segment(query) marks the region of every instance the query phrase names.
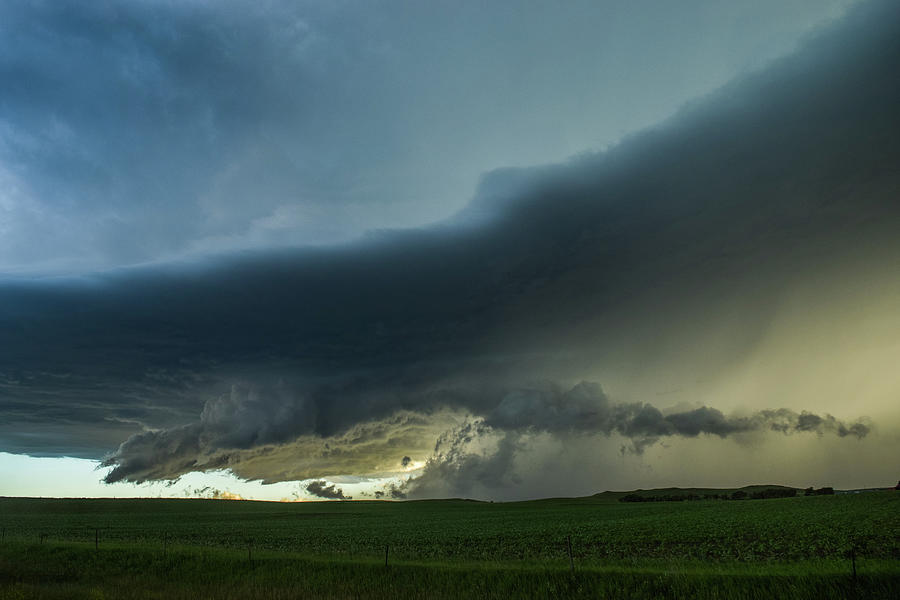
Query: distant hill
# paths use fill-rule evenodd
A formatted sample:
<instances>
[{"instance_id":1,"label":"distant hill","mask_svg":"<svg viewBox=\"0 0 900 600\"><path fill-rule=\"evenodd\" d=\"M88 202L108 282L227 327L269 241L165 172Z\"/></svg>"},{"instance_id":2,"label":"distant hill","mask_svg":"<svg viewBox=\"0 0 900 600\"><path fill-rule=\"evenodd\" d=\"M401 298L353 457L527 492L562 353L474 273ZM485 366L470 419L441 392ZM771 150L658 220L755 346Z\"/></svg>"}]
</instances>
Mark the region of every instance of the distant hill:
<instances>
[{"instance_id":1,"label":"distant hill","mask_svg":"<svg viewBox=\"0 0 900 600\"><path fill-rule=\"evenodd\" d=\"M590 496L593 498L610 501L618 501L622 498L629 495L635 495L647 498L651 498L667 496L730 496L736 492L743 491L748 496L769 490L786 491L791 490L797 493L802 493L803 489L771 484L751 485L736 488L681 488L675 487L650 489L646 490L640 489L629 491L606 491Z\"/></svg>"}]
</instances>

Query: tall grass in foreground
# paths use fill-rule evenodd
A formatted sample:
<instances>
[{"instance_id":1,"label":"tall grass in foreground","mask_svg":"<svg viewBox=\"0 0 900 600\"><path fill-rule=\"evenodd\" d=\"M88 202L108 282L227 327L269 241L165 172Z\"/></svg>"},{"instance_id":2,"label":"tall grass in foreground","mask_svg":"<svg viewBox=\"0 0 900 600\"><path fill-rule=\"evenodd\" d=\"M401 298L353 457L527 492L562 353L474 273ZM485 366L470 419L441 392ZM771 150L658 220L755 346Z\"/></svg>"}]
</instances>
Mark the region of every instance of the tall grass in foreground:
<instances>
[{"instance_id":1,"label":"tall grass in foreground","mask_svg":"<svg viewBox=\"0 0 900 600\"><path fill-rule=\"evenodd\" d=\"M751 599L896 598L900 585L900 565L894 560L861 560L857 578L852 578L845 561L825 560L768 564L682 562L674 560L641 560L624 563L580 565L572 574L566 561L472 564L401 561L386 567L381 559L320 559L272 551L258 551L248 558L246 551L178 546L161 551L158 547L108 545L97 551L87 543L11 542L0 548L0 599L128 598L392 598L650 598Z\"/></svg>"}]
</instances>

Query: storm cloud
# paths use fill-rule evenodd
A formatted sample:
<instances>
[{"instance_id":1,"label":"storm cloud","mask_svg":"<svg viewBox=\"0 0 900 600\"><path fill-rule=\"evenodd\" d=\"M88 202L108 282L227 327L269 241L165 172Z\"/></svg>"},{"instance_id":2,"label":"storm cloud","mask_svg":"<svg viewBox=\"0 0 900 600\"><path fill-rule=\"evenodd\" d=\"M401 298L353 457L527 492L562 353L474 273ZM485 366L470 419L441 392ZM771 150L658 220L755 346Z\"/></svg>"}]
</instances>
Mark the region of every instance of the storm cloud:
<instances>
[{"instance_id":1,"label":"storm cloud","mask_svg":"<svg viewBox=\"0 0 900 600\"><path fill-rule=\"evenodd\" d=\"M380 231L337 246L245 251L68 276L5 279L0 288L0 450L103 458L108 482L173 479L193 470L231 469L241 477L271 481L397 470L397 455L419 460L442 439L424 472L420 493L431 474L449 469L483 482L515 478L512 461L534 434L622 436L637 452L661 438L806 433L861 439L870 429L848 397L833 417L815 405L797 409L788 395L757 396L743 413L709 405L667 412L643 387L670 380L699 380L693 370L724 371L744 362L792 294L810 289L817 326L808 339L827 334L831 321L823 315L846 310L844 275L884 282L900 257L900 146L896 133L900 128L900 11L893 2L866 3L793 54L701 98L659 125L631 135L609 150L542 167L500 169L485 175L473 201L453 217L426 227ZM887 307L897 291L887 283L874 296ZM97 440L96 423L115 423L115 431ZM471 452L471 439L496 445L486 452Z\"/></svg>"}]
</instances>

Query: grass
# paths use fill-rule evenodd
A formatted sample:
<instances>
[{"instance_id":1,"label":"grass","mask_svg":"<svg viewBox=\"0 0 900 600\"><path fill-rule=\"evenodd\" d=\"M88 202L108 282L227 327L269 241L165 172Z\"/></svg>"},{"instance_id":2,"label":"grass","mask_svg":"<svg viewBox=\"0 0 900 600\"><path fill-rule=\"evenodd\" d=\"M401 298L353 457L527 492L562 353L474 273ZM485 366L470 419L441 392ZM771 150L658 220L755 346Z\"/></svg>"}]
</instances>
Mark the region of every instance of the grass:
<instances>
[{"instance_id":1,"label":"grass","mask_svg":"<svg viewBox=\"0 0 900 600\"><path fill-rule=\"evenodd\" d=\"M760 500L629 504L617 502L613 496L493 504L468 501L281 503L192 500L76 500L0 499L0 598L267 598L322 597L345 598L551 597L834 598L895 598L900 588L900 493L876 492L856 495ZM847 550L857 548L857 578L853 580ZM565 537L572 539L575 574L570 573ZM389 567L384 566L384 546L389 545ZM95 530L100 529L99 549L94 548Z\"/></svg>"}]
</instances>

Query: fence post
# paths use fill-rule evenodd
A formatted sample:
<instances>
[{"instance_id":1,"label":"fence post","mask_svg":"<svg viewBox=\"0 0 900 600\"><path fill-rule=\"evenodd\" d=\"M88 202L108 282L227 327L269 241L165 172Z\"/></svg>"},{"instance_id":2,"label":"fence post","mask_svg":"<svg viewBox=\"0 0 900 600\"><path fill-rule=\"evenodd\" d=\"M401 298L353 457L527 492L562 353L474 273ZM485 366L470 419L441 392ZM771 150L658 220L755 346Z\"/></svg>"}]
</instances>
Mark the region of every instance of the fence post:
<instances>
[{"instance_id":1,"label":"fence post","mask_svg":"<svg viewBox=\"0 0 900 600\"><path fill-rule=\"evenodd\" d=\"M388 567L388 560L389 550L389 546L387 543L385 546L385 567Z\"/></svg>"},{"instance_id":2,"label":"fence post","mask_svg":"<svg viewBox=\"0 0 900 600\"><path fill-rule=\"evenodd\" d=\"M851 559L852 569L852 575L854 583L855 583L857 579L856 558L855 547L851 547L850 555Z\"/></svg>"},{"instance_id":3,"label":"fence post","mask_svg":"<svg viewBox=\"0 0 900 600\"><path fill-rule=\"evenodd\" d=\"M248 563L249 561L252 565L252 540L248 540L247 546L248 556Z\"/></svg>"},{"instance_id":4,"label":"fence post","mask_svg":"<svg viewBox=\"0 0 900 600\"><path fill-rule=\"evenodd\" d=\"M168 556L167 555L168 532L164 532L164 557Z\"/></svg>"},{"instance_id":5,"label":"fence post","mask_svg":"<svg viewBox=\"0 0 900 600\"><path fill-rule=\"evenodd\" d=\"M570 536L566 536L567 544L568 555L570 563L570 572L574 574L574 564L572 551L571 538Z\"/></svg>"},{"instance_id":6,"label":"fence post","mask_svg":"<svg viewBox=\"0 0 900 600\"><path fill-rule=\"evenodd\" d=\"M95 529L95 551L98 551L99 547L99 529Z\"/></svg>"}]
</instances>

